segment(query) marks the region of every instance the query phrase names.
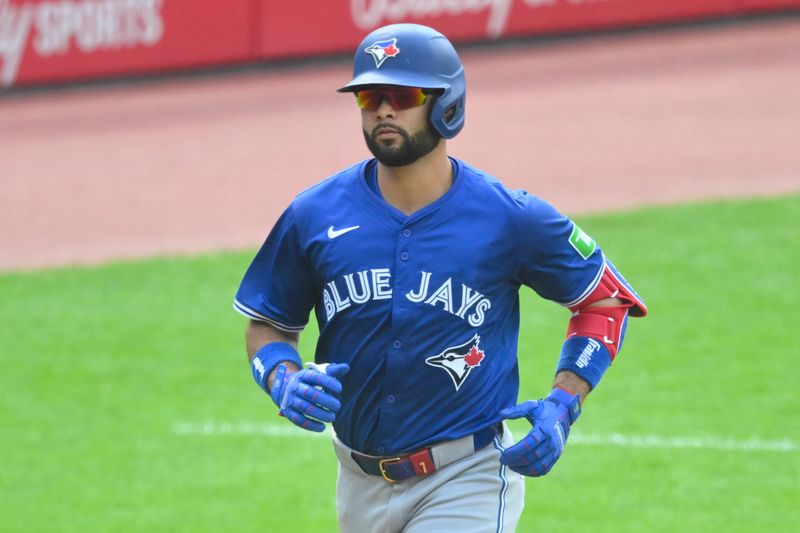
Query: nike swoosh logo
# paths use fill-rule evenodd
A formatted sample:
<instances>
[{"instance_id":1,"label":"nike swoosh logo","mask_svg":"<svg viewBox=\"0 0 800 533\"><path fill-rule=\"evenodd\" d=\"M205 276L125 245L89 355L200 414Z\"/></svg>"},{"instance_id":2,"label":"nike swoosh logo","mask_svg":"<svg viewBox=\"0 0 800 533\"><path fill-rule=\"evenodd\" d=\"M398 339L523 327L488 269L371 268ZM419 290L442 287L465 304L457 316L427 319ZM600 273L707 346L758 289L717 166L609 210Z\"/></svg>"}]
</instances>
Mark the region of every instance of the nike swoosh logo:
<instances>
[{"instance_id":1,"label":"nike swoosh logo","mask_svg":"<svg viewBox=\"0 0 800 533\"><path fill-rule=\"evenodd\" d=\"M344 234L355 230L361 227L358 225L336 230L331 226L328 228L327 235L330 239L334 239Z\"/></svg>"}]
</instances>

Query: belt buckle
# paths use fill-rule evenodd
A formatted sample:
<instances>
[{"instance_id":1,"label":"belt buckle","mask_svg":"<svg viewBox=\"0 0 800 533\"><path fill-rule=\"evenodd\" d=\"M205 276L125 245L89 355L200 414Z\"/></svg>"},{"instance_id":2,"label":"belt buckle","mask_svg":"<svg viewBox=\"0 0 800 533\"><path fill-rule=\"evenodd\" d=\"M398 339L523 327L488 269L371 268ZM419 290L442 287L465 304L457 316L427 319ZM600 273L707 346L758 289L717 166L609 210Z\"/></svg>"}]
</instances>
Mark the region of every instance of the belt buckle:
<instances>
[{"instance_id":1,"label":"belt buckle","mask_svg":"<svg viewBox=\"0 0 800 533\"><path fill-rule=\"evenodd\" d=\"M388 463L393 464L400 463L403 459L400 457L395 457L389 458L379 460L378 467L379 465L379 470L383 479L391 483L396 483L396 480L389 477L384 468L384 465Z\"/></svg>"}]
</instances>

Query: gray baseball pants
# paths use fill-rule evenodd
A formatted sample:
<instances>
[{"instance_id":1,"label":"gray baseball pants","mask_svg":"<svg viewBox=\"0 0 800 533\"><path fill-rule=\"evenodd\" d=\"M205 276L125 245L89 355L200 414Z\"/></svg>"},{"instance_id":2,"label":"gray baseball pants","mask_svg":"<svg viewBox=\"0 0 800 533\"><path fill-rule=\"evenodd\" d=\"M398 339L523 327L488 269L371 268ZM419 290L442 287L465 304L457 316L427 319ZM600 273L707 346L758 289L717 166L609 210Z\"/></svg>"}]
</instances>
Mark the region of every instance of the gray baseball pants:
<instances>
[{"instance_id":1,"label":"gray baseball pants","mask_svg":"<svg viewBox=\"0 0 800 533\"><path fill-rule=\"evenodd\" d=\"M472 436L434 447L433 457L437 470L429 475L392 483L378 476L365 474L350 454L351 450L334 436L334 445L339 461L337 488L337 511L341 533L513 533L522 512L524 501L524 478L499 463L500 449L514 444L513 438L505 424L503 435L495 437L492 443L465 458L450 462L456 453L463 454L464 442L471 442Z\"/></svg>"}]
</instances>

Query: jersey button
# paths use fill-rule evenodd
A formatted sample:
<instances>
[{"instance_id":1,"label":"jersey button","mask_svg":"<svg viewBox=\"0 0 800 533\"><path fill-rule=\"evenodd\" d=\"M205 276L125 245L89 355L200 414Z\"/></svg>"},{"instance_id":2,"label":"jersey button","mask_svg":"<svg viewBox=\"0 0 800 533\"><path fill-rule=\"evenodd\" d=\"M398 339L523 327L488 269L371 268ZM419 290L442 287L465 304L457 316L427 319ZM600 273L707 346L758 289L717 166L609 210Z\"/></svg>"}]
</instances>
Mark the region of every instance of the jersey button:
<instances>
[{"instance_id":1,"label":"jersey button","mask_svg":"<svg viewBox=\"0 0 800 533\"><path fill-rule=\"evenodd\" d=\"M392 344L393 348L398 349L402 348L402 344L400 340L394 340Z\"/></svg>"},{"instance_id":2,"label":"jersey button","mask_svg":"<svg viewBox=\"0 0 800 533\"><path fill-rule=\"evenodd\" d=\"M402 234L403 236L408 238L409 237L412 235L412 230L407 228L403 230Z\"/></svg>"},{"instance_id":3,"label":"jersey button","mask_svg":"<svg viewBox=\"0 0 800 533\"><path fill-rule=\"evenodd\" d=\"M386 399L388 403L392 404L395 403L396 399L396 396L393 394L389 394Z\"/></svg>"},{"instance_id":4,"label":"jersey button","mask_svg":"<svg viewBox=\"0 0 800 533\"><path fill-rule=\"evenodd\" d=\"M376 450L377 450L378 454L383 454L385 452L385 448L382 446L378 446Z\"/></svg>"},{"instance_id":5,"label":"jersey button","mask_svg":"<svg viewBox=\"0 0 800 533\"><path fill-rule=\"evenodd\" d=\"M409 259L409 254L407 251L403 251L400 255L401 260L406 261Z\"/></svg>"}]
</instances>

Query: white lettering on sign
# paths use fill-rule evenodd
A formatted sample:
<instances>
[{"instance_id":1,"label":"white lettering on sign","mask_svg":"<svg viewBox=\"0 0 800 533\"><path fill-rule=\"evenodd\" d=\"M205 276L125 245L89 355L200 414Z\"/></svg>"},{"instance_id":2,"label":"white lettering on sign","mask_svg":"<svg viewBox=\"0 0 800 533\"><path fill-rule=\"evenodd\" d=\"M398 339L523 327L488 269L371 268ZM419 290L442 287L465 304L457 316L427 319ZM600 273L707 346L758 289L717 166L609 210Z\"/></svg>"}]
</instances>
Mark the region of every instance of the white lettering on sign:
<instances>
[{"instance_id":1,"label":"white lettering on sign","mask_svg":"<svg viewBox=\"0 0 800 533\"><path fill-rule=\"evenodd\" d=\"M446 16L455 16L485 12L489 13L486 31L486 35L491 38L498 38L503 34L507 27L514 0L351 0L351 15L355 25L364 30L370 30L389 22L400 22L415 18ZM530 9L551 7L558 3L570 5L588 3L608 2L610 0L521 0L524 7Z\"/></svg>"},{"instance_id":2,"label":"white lettering on sign","mask_svg":"<svg viewBox=\"0 0 800 533\"><path fill-rule=\"evenodd\" d=\"M74 48L85 53L101 51L110 51L141 46L152 46L160 42L164 33L164 24L161 12L163 0L66 0L48 1L35 4L12 5L9 0L0 0L0 59L3 63L0 73L0 86L7 87L12 85L16 79L20 63L32 35L32 51L42 58L65 54Z\"/></svg>"},{"instance_id":3,"label":"white lettering on sign","mask_svg":"<svg viewBox=\"0 0 800 533\"><path fill-rule=\"evenodd\" d=\"M3 63L0 73L0 86L7 87L11 85L16 77L24 49L27 41L34 16L33 6L27 6L15 7L6 0L0 0L0 59Z\"/></svg>"},{"instance_id":4,"label":"white lettering on sign","mask_svg":"<svg viewBox=\"0 0 800 533\"><path fill-rule=\"evenodd\" d=\"M497 37L501 35L506 26L513 0L351 0L351 13L354 23L362 29L371 29L380 25L385 21L399 21L412 17L430 17L444 15L450 15L454 16L471 13L478 13L488 10L490 14L486 33L491 37Z\"/></svg>"}]
</instances>

